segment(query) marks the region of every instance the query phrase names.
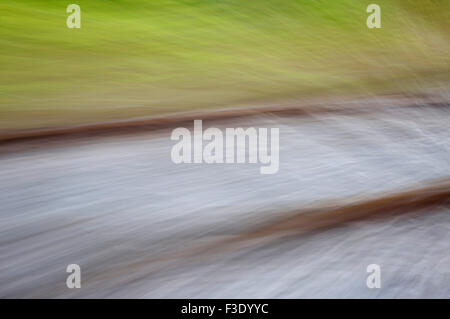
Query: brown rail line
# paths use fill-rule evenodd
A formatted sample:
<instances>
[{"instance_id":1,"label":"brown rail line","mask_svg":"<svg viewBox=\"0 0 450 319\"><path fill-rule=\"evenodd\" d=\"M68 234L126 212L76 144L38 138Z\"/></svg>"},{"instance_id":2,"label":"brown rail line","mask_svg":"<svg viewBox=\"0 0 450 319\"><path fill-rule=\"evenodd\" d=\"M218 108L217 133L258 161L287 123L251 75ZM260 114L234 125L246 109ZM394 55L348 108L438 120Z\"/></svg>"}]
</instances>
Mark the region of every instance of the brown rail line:
<instances>
[{"instance_id":1,"label":"brown rail line","mask_svg":"<svg viewBox=\"0 0 450 319\"><path fill-rule=\"evenodd\" d=\"M184 112L139 118L74 126L12 131L8 132L0 132L0 144L36 139L48 138L82 136L89 136L99 134L120 134L143 131L150 131L188 125L196 119L209 120L222 120L252 116L260 114L270 114L284 116L294 115L301 116L323 113L343 113L348 112L355 113L368 111L373 112L386 105L398 107L410 107L427 105L432 106L448 105L448 101L439 94L435 95L422 93L413 95L401 94L395 94L380 96L369 96L313 99L297 101L283 101L266 105L235 107L220 109Z\"/></svg>"},{"instance_id":2,"label":"brown rail line","mask_svg":"<svg viewBox=\"0 0 450 319\"><path fill-rule=\"evenodd\" d=\"M171 265L183 265L192 264L193 266L207 263L210 258L229 252L266 245L290 236L302 236L306 239L308 235L349 224L356 221L378 219L413 213L428 208L450 205L450 178L430 182L423 186L405 191L353 203L351 197L342 202L330 203L323 207L300 209L266 220L262 225L252 228L237 235L217 235L222 238L203 244L199 244L183 250L169 252L132 262L123 263L118 267L113 267L89 278L90 282L100 281L110 278L117 278L134 274L140 278L156 275ZM173 262L182 258L182 262Z\"/></svg>"}]
</instances>

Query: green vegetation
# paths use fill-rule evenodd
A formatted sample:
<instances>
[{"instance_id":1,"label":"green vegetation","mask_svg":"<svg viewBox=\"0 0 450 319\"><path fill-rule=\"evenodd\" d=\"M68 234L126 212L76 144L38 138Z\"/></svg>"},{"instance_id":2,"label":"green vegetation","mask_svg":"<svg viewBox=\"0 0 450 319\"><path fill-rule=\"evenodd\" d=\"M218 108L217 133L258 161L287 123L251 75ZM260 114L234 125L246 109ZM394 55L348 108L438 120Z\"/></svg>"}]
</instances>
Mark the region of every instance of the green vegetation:
<instances>
[{"instance_id":1,"label":"green vegetation","mask_svg":"<svg viewBox=\"0 0 450 319\"><path fill-rule=\"evenodd\" d=\"M0 131L29 128L51 127L196 109L223 107L252 102L310 95L370 92L425 85L448 77L450 44L448 27L450 0L377 0L381 8L382 29L368 29L366 25L366 7L373 1L343 0L104 0L51 1L13 0L0 3ZM76 2L81 8L81 29L66 28L66 5Z\"/></svg>"}]
</instances>

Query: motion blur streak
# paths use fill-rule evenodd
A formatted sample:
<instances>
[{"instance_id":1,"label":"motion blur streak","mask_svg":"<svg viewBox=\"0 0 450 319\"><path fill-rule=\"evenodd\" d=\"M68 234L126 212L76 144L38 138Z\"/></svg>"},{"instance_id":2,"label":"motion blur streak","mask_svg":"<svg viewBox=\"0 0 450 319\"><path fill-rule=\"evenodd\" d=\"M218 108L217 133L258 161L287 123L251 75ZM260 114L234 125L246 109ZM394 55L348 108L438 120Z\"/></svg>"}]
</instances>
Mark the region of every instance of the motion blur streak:
<instances>
[{"instance_id":1,"label":"motion blur streak","mask_svg":"<svg viewBox=\"0 0 450 319\"><path fill-rule=\"evenodd\" d=\"M227 107L256 101L263 102L288 98L345 94L414 91L423 87L433 87L449 80L450 46L448 20L450 1L442 0L272 0L115 0L103 1L81 0L64 2L53 0L0 0L0 134L16 130L68 126L175 112ZM381 7L382 29L369 29L366 24L367 6L373 2ZM68 29L66 8L71 2L81 7L81 29Z\"/></svg>"},{"instance_id":2,"label":"motion blur streak","mask_svg":"<svg viewBox=\"0 0 450 319\"><path fill-rule=\"evenodd\" d=\"M376 111L324 113L295 116L264 114L231 120L209 121L207 125L218 127L278 127L280 131L280 171L269 178L259 174L257 166L251 164L231 165L220 164L176 165L170 159L170 129L115 136L80 137L27 141L3 145L0 160L0 297L187 297L254 297L450 297L450 210L448 206L448 179L450 172L449 103L419 104L408 107L392 107L391 102L384 100ZM366 265L379 263L382 273L382 289L366 288ZM79 264L82 272L81 289L67 289L65 268L70 264ZM383 218L371 219L372 214L382 214Z\"/></svg>"}]
</instances>

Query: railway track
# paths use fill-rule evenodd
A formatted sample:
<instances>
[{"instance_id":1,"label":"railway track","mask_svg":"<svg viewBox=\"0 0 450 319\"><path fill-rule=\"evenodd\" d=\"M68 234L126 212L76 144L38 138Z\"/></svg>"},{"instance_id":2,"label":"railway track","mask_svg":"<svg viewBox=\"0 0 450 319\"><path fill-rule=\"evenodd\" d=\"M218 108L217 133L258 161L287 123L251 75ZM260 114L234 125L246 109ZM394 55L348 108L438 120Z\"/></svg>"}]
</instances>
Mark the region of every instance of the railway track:
<instances>
[{"instance_id":1,"label":"railway track","mask_svg":"<svg viewBox=\"0 0 450 319\"><path fill-rule=\"evenodd\" d=\"M268 176L260 175L257 166L249 164L230 165L212 164L175 165L170 159L170 129L163 127L149 132L144 129L120 134L72 135L68 137L28 139L2 145L0 152L0 297L84 297L221 297L225 298L284 297L450 297L450 218L448 206L450 163L449 103L421 103L396 108L384 99L375 110L350 108L339 112L329 109L318 112L266 112L203 121L218 128L235 127L276 127L280 129L280 168L277 174ZM383 288L373 290L366 287L366 266L372 263L381 264ZM82 275L82 289L66 288L66 265L80 264Z\"/></svg>"}]
</instances>

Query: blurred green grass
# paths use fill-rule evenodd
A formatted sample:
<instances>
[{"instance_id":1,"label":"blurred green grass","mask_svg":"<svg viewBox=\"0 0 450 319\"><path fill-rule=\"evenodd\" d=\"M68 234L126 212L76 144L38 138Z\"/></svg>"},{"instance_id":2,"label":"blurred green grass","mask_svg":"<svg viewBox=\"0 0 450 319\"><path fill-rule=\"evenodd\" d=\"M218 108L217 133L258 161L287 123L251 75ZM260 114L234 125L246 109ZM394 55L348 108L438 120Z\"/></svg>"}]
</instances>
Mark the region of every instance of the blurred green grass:
<instances>
[{"instance_id":1,"label":"blurred green grass","mask_svg":"<svg viewBox=\"0 0 450 319\"><path fill-rule=\"evenodd\" d=\"M217 108L268 100L326 94L369 93L426 85L447 78L450 48L448 28L450 1L430 0L376 0L381 9L382 29L368 29L366 25L366 6L374 1L344 0L160 0L48 1L19 0L1 2L0 8L0 131L61 126L196 109ZM66 28L66 6L74 2L81 6L81 29Z\"/></svg>"}]
</instances>

